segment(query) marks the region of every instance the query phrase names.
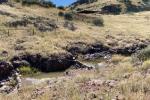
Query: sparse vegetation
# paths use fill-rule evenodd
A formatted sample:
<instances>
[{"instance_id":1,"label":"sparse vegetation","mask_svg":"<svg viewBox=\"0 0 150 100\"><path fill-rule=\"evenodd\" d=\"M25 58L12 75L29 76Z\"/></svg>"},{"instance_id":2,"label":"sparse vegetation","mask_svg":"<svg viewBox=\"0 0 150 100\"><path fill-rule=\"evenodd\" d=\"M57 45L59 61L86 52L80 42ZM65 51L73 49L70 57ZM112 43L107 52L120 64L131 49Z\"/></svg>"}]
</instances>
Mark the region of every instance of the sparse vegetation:
<instances>
[{"instance_id":1,"label":"sparse vegetation","mask_svg":"<svg viewBox=\"0 0 150 100\"><path fill-rule=\"evenodd\" d=\"M104 26L104 22L103 18L98 18L93 20L93 24L96 26Z\"/></svg>"},{"instance_id":2,"label":"sparse vegetation","mask_svg":"<svg viewBox=\"0 0 150 100\"><path fill-rule=\"evenodd\" d=\"M79 4L81 4L88 3L86 4L96 2L98 0L77 0L78 5Z\"/></svg>"},{"instance_id":3,"label":"sparse vegetation","mask_svg":"<svg viewBox=\"0 0 150 100\"><path fill-rule=\"evenodd\" d=\"M65 7L63 6L58 6L57 8L61 10L65 10Z\"/></svg>"},{"instance_id":4,"label":"sparse vegetation","mask_svg":"<svg viewBox=\"0 0 150 100\"><path fill-rule=\"evenodd\" d=\"M64 13L60 11L58 14L58 16L63 17L64 15Z\"/></svg>"},{"instance_id":5,"label":"sparse vegetation","mask_svg":"<svg viewBox=\"0 0 150 100\"><path fill-rule=\"evenodd\" d=\"M122 54L133 53L145 46L149 45L149 22L146 16L150 16L150 12L148 11L131 14L108 15L104 15L101 13L93 12L89 14L74 12L75 8L62 10L64 8L47 8L35 5L36 6L25 6L15 3L14 6L6 5L0 5L0 27L1 25L0 34L0 61L8 61L8 63L2 62L0 64L0 73L4 71L9 71L5 68L15 71L14 66L22 65L22 67L18 67L21 74L27 77L21 77L22 85L18 90L18 92L14 91L9 95L7 95L0 93L0 100L33 100L31 99L40 100L110 100L149 100L150 96L150 50L150 46L144 49L135 54L136 59L137 57L141 62L137 64L133 63L130 55L123 56ZM100 9L101 7L100 3L106 4L106 1L98 0L99 2L90 1L94 3L79 5L78 10L82 11L86 8L91 7ZM62 75L49 75L52 73L44 73L32 67L26 66L24 65L33 65L41 71L49 72L50 71L55 71L59 69L68 69L64 72L60 72ZM12 27L4 24L14 21L16 27ZM80 63L76 63L78 61L90 67L80 68ZM18 82L16 81L12 81L11 86L15 87ZM0 84L0 91L1 90L4 83ZM114 1L109 2L109 4L114 3ZM17 78L17 73L13 75ZM87 2L87 0L83 1L80 3ZM53 29L49 29L51 26Z\"/></svg>"},{"instance_id":6,"label":"sparse vegetation","mask_svg":"<svg viewBox=\"0 0 150 100\"><path fill-rule=\"evenodd\" d=\"M150 46L148 46L148 47L142 50L137 53L137 57L138 59L143 61L146 60L150 59Z\"/></svg>"},{"instance_id":7,"label":"sparse vegetation","mask_svg":"<svg viewBox=\"0 0 150 100\"><path fill-rule=\"evenodd\" d=\"M73 22L65 21L64 26L64 27L69 29L70 30L75 31L77 29L74 24Z\"/></svg>"},{"instance_id":8,"label":"sparse vegetation","mask_svg":"<svg viewBox=\"0 0 150 100\"><path fill-rule=\"evenodd\" d=\"M143 71L145 71L146 72L149 68L150 70L150 60L146 60L148 61L144 61L143 64L140 69Z\"/></svg>"},{"instance_id":9,"label":"sparse vegetation","mask_svg":"<svg viewBox=\"0 0 150 100\"><path fill-rule=\"evenodd\" d=\"M51 1L41 0L40 1L36 0L23 0L19 1L22 2L22 5L35 5L33 4L38 5L45 7L56 7L56 5L54 5Z\"/></svg>"},{"instance_id":10,"label":"sparse vegetation","mask_svg":"<svg viewBox=\"0 0 150 100\"><path fill-rule=\"evenodd\" d=\"M39 71L35 68L28 66L21 66L19 69L20 73L23 75L28 75L26 76L30 75L28 76L32 75L37 74Z\"/></svg>"},{"instance_id":11,"label":"sparse vegetation","mask_svg":"<svg viewBox=\"0 0 150 100\"><path fill-rule=\"evenodd\" d=\"M68 20L72 21L73 19L73 14L71 13L65 13L64 15L64 19L67 20Z\"/></svg>"}]
</instances>

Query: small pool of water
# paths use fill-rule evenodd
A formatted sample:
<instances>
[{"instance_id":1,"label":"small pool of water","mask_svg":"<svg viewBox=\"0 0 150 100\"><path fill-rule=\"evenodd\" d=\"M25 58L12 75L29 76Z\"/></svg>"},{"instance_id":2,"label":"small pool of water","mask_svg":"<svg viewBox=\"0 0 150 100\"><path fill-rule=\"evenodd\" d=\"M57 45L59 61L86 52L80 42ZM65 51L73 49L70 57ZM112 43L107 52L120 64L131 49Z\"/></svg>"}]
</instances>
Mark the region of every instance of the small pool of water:
<instances>
[{"instance_id":1,"label":"small pool of water","mask_svg":"<svg viewBox=\"0 0 150 100\"><path fill-rule=\"evenodd\" d=\"M60 77L64 75L64 72L48 72L50 73L39 72L39 73L32 75L26 75L22 77L27 78L29 78L27 77L39 79L46 78L55 78Z\"/></svg>"}]
</instances>

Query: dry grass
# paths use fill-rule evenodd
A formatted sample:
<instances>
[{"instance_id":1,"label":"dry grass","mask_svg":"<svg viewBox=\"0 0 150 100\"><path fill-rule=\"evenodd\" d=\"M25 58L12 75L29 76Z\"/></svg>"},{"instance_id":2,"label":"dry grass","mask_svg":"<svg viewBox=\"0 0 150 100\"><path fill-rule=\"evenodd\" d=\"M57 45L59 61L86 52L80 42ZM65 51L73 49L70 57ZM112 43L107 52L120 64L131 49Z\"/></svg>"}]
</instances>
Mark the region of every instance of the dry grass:
<instances>
[{"instance_id":1,"label":"dry grass","mask_svg":"<svg viewBox=\"0 0 150 100\"><path fill-rule=\"evenodd\" d=\"M1 31L0 38L0 52L5 50L9 52L9 58L16 54L26 52L47 54L65 52L67 51L62 48L70 43L80 41L88 43L93 43L99 41L107 45L111 42L118 46L123 46L150 38L150 21L148 16L150 16L150 12L145 12L137 13L130 15L132 14L116 15L118 16L110 15L103 15L104 21L104 27L97 27L90 24L78 21L74 22L77 29L76 31L71 31L63 27L62 24L58 24L60 28L55 31L51 32L46 32L42 33L37 30L35 35L31 35L31 31L23 30L12 30L9 36ZM81 72L81 74L79 70L78 76L74 76L67 80L68 81L63 81L56 85L56 84L50 88L46 89L43 94L36 97L35 96L36 100L64 100L62 99L69 100L82 100L87 97L88 94L93 96L93 91L88 93L81 91L80 83L84 83L92 79L103 79L107 80L114 79L118 80L117 87L109 89L110 88L106 86L102 86L100 90L95 90L94 93L97 94L107 100L111 100L112 99L121 92L122 96L123 94L127 100L149 100L150 98L148 90L149 90L150 79L148 74L143 74L143 69L149 69L149 61L146 61L141 68L134 67L132 63L130 57L124 57L119 55L115 55L112 59L112 63L107 67L101 70L97 71ZM25 15L37 16L38 15L46 17L57 20L58 18L58 23L65 21L57 15L59 11L53 8L48 9L44 8L40 8L36 6L30 7L23 7L19 6L14 8L3 5L0 5L0 9L3 9L8 12L18 15L19 17ZM47 84L40 84L43 86L28 86L23 88L17 93L8 96L4 96L0 95L0 100L31 100L35 89L48 86ZM23 46L26 50L15 50L16 43L19 39L25 41L19 45ZM0 15L0 26L4 22L13 19L6 16ZM109 34L110 38L106 38ZM7 28L3 26L2 29Z\"/></svg>"},{"instance_id":2,"label":"dry grass","mask_svg":"<svg viewBox=\"0 0 150 100\"><path fill-rule=\"evenodd\" d=\"M18 94L13 94L8 96L4 96L0 95L3 100L21 100L19 99L26 100L33 99L33 98L37 100L51 100L55 99L76 100L81 100L85 99L87 100L94 99L95 97L96 100L102 98L105 100L109 100L117 98L124 98L126 100L149 100L149 96L150 92L149 93L150 87L150 76L148 73L147 75L141 70L137 68L132 66L132 64L129 59L130 58L124 57L123 59L118 64L112 65L111 65L107 68L101 69L98 74L96 71L88 71L78 70L75 76L67 77L66 77L64 81L57 80L61 82L59 82L54 84L49 84L45 83L35 86L26 86L21 89ZM104 84L104 83L100 85L97 86L95 82L95 85L85 84L85 83L89 82L94 79L95 80L117 80L115 87L110 87ZM37 95L36 91L37 89L41 91L40 94ZM48 87L48 88L45 87L49 86Z\"/></svg>"},{"instance_id":3,"label":"dry grass","mask_svg":"<svg viewBox=\"0 0 150 100\"><path fill-rule=\"evenodd\" d=\"M2 33L0 40L1 40L1 44L7 44L1 47L6 50L9 51L11 55L13 55L22 52L28 52L37 53L35 52L44 53L53 53L66 52L62 48L69 44L71 42L75 42L80 41L89 43L93 43L97 41L101 41L103 43L107 45L110 42L115 44L118 46L124 46L131 43L137 42L137 40L135 39L144 40L150 36L149 34L150 32L149 28L150 26L149 21L147 18L150 14L149 12L144 12L138 13L131 15L125 14L127 15L120 15L116 16L112 15L103 15L104 21L104 27L99 27L93 26L90 24L78 21L74 22L77 29L76 31L71 31L63 27L62 23L64 20L60 17L57 16L57 15L59 11L54 8L48 8L50 9L42 8L37 7L39 6L27 7L21 7L20 5L20 9L16 8L17 7L12 8L5 5L0 5L0 9L3 9L8 12L16 15L19 17L24 15L37 16L41 15L48 18L57 20L57 23L59 27L60 28L53 32L46 32L42 33L36 30L36 35L30 35L32 34L32 30L28 31L29 30L11 30L10 32L10 36L7 36L2 30L0 33ZM15 51L14 49L14 45L16 45L16 40L22 40L26 41L21 45L26 49L22 51ZM6 16L0 15L1 21L2 19L1 23L3 23L7 21L13 19L11 18ZM105 37L109 35L113 37L114 38L107 38ZM3 25L2 29L6 29ZM36 10L38 8L41 10ZM7 33L7 29L6 32Z\"/></svg>"}]
</instances>

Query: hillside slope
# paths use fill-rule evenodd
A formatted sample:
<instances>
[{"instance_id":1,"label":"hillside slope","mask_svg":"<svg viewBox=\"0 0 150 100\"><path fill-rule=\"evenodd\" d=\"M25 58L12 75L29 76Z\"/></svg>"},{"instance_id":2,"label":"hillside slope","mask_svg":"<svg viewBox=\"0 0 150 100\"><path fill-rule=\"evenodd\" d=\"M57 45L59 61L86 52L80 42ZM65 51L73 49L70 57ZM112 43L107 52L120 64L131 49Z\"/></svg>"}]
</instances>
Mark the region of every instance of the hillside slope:
<instances>
[{"instance_id":1,"label":"hillside slope","mask_svg":"<svg viewBox=\"0 0 150 100\"><path fill-rule=\"evenodd\" d=\"M19 3L15 3L11 5L5 4L0 4L0 99L5 100L29 100L33 99L42 100L64 100L95 100L93 99L107 100L111 99L118 100L137 100L141 98L140 100L149 100L149 81L149 69L150 61L144 57L150 58L149 55L149 49L144 49L150 45L150 11L145 11L133 13L118 14L118 15L95 12L91 12L87 14L87 10L99 10L96 5L100 6L99 3L111 5L112 3L117 5L119 1L113 0L110 2L104 0L104 3L99 1L89 4L76 5L73 9L67 8L65 10L54 8L45 8L37 5L27 6L23 6ZM63 75L50 78L48 72L58 72L63 73ZM37 78L38 74L33 72L46 73L47 77ZM20 72L22 74L26 73L27 75L32 74L36 74L31 77L19 76ZM67 14L71 17L72 21L65 18ZM137 55L142 48L143 55ZM97 25L97 22L103 22L103 25ZM60 13L65 15L61 16L60 17ZM82 10L86 10L86 12L82 12ZM63 89L66 92L62 92Z\"/></svg>"},{"instance_id":2,"label":"hillside slope","mask_svg":"<svg viewBox=\"0 0 150 100\"><path fill-rule=\"evenodd\" d=\"M150 1L148 0L147 1L141 0L126 0L128 1L122 0L96 0L92 2L91 2L87 0L87 1L85 0L87 2L80 2L84 0L79 0L78 1L71 5L71 8L78 12L82 13L86 12L85 13L91 12L92 13L96 12L95 13L111 14L117 14L131 12L136 12L148 10L149 12L150 8Z\"/></svg>"}]
</instances>

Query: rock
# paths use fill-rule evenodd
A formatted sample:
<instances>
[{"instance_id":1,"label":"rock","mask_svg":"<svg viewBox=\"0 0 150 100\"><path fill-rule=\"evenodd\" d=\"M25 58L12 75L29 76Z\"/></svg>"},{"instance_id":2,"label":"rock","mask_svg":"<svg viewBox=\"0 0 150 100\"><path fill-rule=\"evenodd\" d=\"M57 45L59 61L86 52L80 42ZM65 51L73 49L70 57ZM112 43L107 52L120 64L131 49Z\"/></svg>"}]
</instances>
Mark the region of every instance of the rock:
<instances>
[{"instance_id":1,"label":"rock","mask_svg":"<svg viewBox=\"0 0 150 100\"><path fill-rule=\"evenodd\" d=\"M84 59L89 60L94 59L103 58L108 60L111 59L111 55L114 54L129 55L130 55L140 50L145 48L146 47L150 44L150 41L149 43L147 39L145 42L144 40L141 44L141 42L133 43L129 45L126 43L128 45L118 46L120 47L116 46L111 47L101 44L103 43L97 43L89 44L82 42L72 43L66 47L67 51L74 55L79 56L77 55L82 55L81 57Z\"/></svg>"},{"instance_id":2,"label":"rock","mask_svg":"<svg viewBox=\"0 0 150 100\"><path fill-rule=\"evenodd\" d=\"M99 68L103 68L107 66L107 64L103 63L98 63L97 66Z\"/></svg>"},{"instance_id":3,"label":"rock","mask_svg":"<svg viewBox=\"0 0 150 100\"><path fill-rule=\"evenodd\" d=\"M30 66L30 63L25 60L15 60L17 61L12 61L13 66L15 66L15 68L26 66Z\"/></svg>"},{"instance_id":4,"label":"rock","mask_svg":"<svg viewBox=\"0 0 150 100\"><path fill-rule=\"evenodd\" d=\"M95 93L90 93L88 97L89 98L92 100L98 97Z\"/></svg>"},{"instance_id":5,"label":"rock","mask_svg":"<svg viewBox=\"0 0 150 100\"><path fill-rule=\"evenodd\" d=\"M9 62L4 61L0 61L0 79L3 79L9 76L10 75L11 75L13 69L14 69L11 63Z\"/></svg>"},{"instance_id":6,"label":"rock","mask_svg":"<svg viewBox=\"0 0 150 100\"><path fill-rule=\"evenodd\" d=\"M0 93L9 93L10 87L6 85L3 85L0 89Z\"/></svg>"},{"instance_id":7,"label":"rock","mask_svg":"<svg viewBox=\"0 0 150 100\"><path fill-rule=\"evenodd\" d=\"M4 50L5 51L2 51L0 55L4 57L8 56L8 52Z\"/></svg>"},{"instance_id":8,"label":"rock","mask_svg":"<svg viewBox=\"0 0 150 100\"><path fill-rule=\"evenodd\" d=\"M129 78L131 75L131 73L125 73L123 76L123 78Z\"/></svg>"},{"instance_id":9,"label":"rock","mask_svg":"<svg viewBox=\"0 0 150 100\"><path fill-rule=\"evenodd\" d=\"M21 76L20 78L21 74L20 76L18 72L15 72L13 76L15 81L16 81L17 85L16 83L16 88L19 89L22 85L21 81L22 83L21 78Z\"/></svg>"},{"instance_id":10,"label":"rock","mask_svg":"<svg viewBox=\"0 0 150 100\"><path fill-rule=\"evenodd\" d=\"M108 86L112 88L116 86L117 82L118 81L112 80L106 80L104 83L104 85Z\"/></svg>"},{"instance_id":11,"label":"rock","mask_svg":"<svg viewBox=\"0 0 150 100\"><path fill-rule=\"evenodd\" d=\"M84 64L79 61L75 61L74 65L72 65L76 68L87 68L89 70L93 69L95 67L91 66L87 65L88 64Z\"/></svg>"},{"instance_id":12,"label":"rock","mask_svg":"<svg viewBox=\"0 0 150 100\"><path fill-rule=\"evenodd\" d=\"M17 91L21 86L21 80L20 76L17 71L11 71L11 76L8 77L4 79L4 77L2 81L0 81L0 93L7 93L8 94L13 92L17 92Z\"/></svg>"},{"instance_id":13,"label":"rock","mask_svg":"<svg viewBox=\"0 0 150 100\"><path fill-rule=\"evenodd\" d=\"M64 27L69 29L70 30L75 31L77 29L74 24L74 23L67 21L64 23Z\"/></svg>"},{"instance_id":14,"label":"rock","mask_svg":"<svg viewBox=\"0 0 150 100\"><path fill-rule=\"evenodd\" d=\"M103 85L105 81L103 80L98 79L94 79L88 82L88 84L92 86L92 85L97 86L102 86Z\"/></svg>"},{"instance_id":15,"label":"rock","mask_svg":"<svg viewBox=\"0 0 150 100\"><path fill-rule=\"evenodd\" d=\"M125 100L125 96L124 96L120 94L121 95L117 95L115 99L116 100Z\"/></svg>"},{"instance_id":16,"label":"rock","mask_svg":"<svg viewBox=\"0 0 150 100\"><path fill-rule=\"evenodd\" d=\"M121 5L119 4L110 4L112 5L107 5L101 8L102 12L101 10L101 13L106 14L120 14L122 10Z\"/></svg>"}]
</instances>

